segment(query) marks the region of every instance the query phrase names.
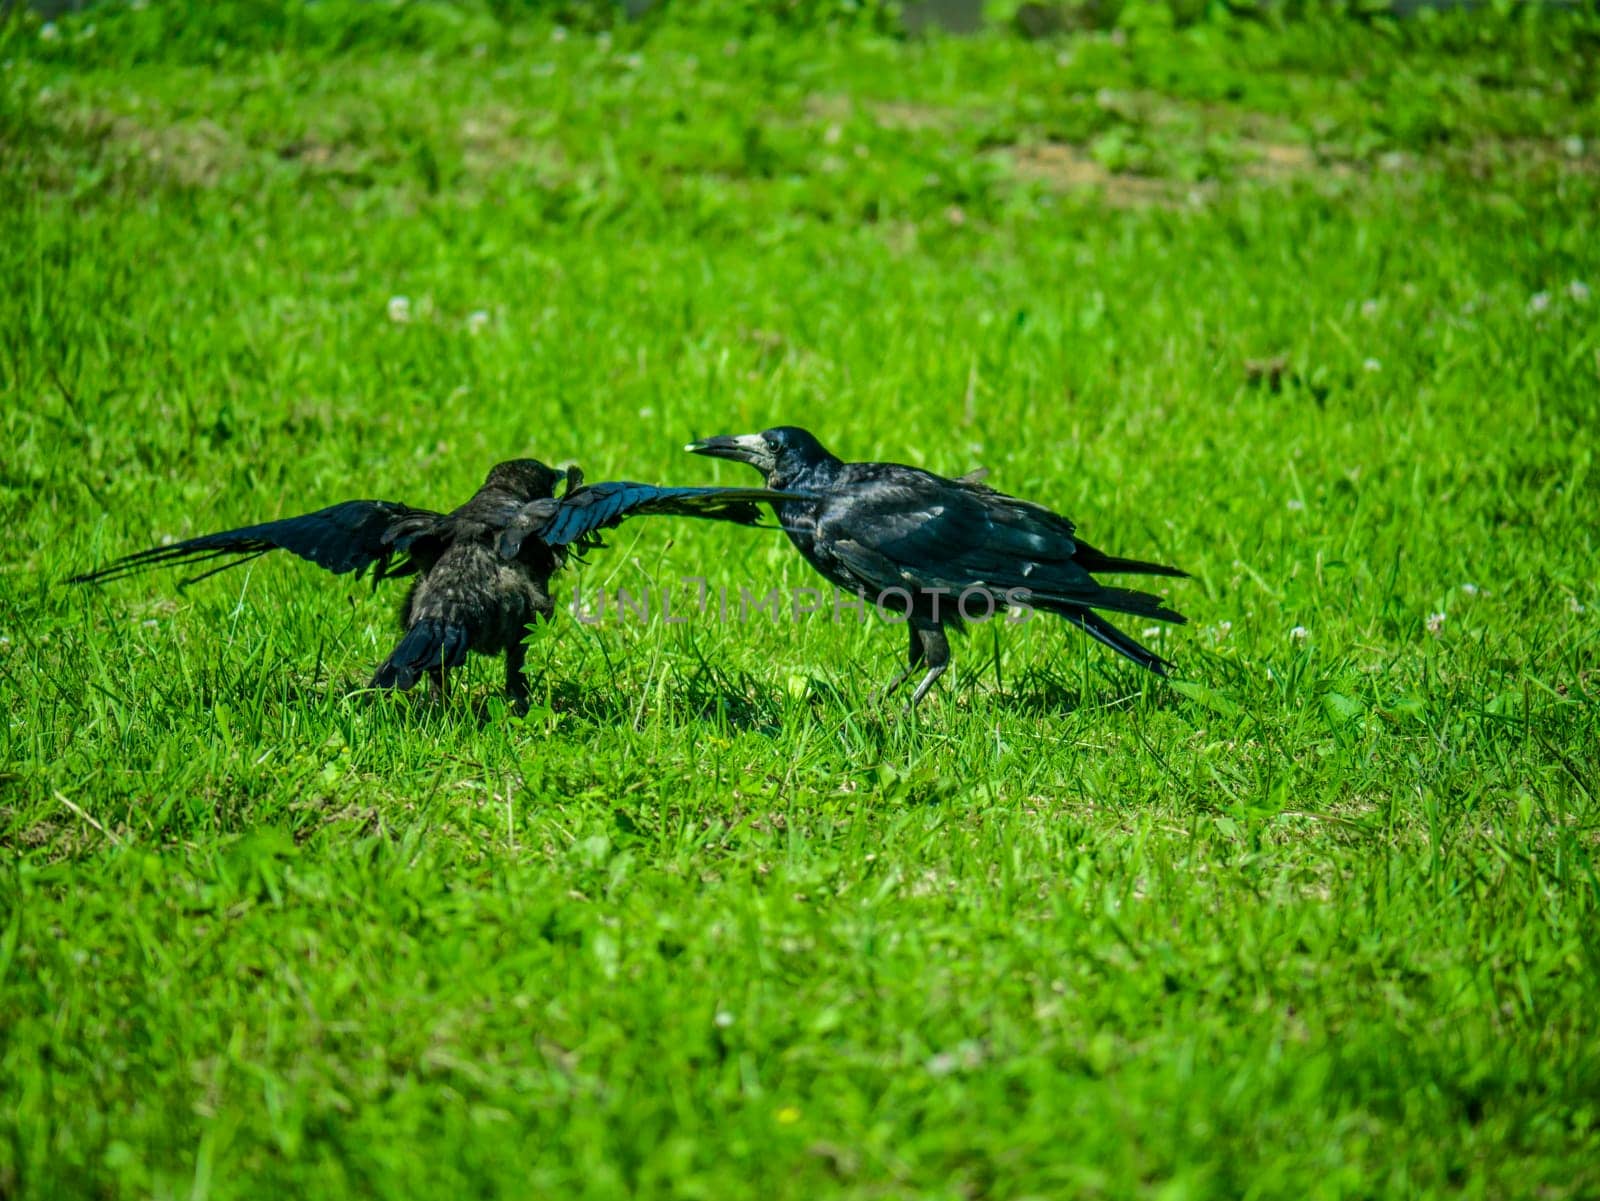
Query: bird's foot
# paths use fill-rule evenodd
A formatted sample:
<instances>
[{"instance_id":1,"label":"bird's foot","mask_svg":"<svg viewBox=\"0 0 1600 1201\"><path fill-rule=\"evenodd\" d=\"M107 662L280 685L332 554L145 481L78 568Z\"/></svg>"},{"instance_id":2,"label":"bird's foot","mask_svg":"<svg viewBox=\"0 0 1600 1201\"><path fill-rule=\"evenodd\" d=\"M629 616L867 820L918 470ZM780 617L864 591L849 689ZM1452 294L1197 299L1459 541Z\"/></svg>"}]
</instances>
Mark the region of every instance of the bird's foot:
<instances>
[{"instance_id":1,"label":"bird's foot","mask_svg":"<svg viewBox=\"0 0 1600 1201\"><path fill-rule=\"evenodd\" d=\"M909 713L921 702L933 685L946 670L948 665L941 663L930 668L913 693L905 708L905 712Z\"/></svg>"},{"instance_id":2,"label":"bird's foot","mask_svg":"<svg viewBox=\"0 0 1600 1201\"><path fill-rule=\"evenodd\" d=\"M868 694L868 703L875 706L886 703L904 684L914 669L908 669L900 673L880 689L874 690Z\"/></svg>"}]
</instances>

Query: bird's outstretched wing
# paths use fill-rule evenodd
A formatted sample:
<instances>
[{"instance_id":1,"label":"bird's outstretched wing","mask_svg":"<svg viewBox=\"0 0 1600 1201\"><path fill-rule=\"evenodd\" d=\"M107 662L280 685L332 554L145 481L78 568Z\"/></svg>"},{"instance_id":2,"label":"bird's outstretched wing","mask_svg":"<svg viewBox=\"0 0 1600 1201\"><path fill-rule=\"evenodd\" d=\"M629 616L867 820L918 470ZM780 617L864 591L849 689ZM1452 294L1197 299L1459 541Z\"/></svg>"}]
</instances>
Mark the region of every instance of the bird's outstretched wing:
<instances>
[{"instance_id":1,"label":"bird's outstretched wing","mask_svg":"<svg viewBox=\"0 0 1600 1201\"><path fill-rule=\"evenodd\" d=\"M553 497L539 499L522 506L509 520L501 532L498 542L499 553L504 559L512 560L517 558L525 541L531 536L535 536L553 520L563 501Z\"/></svg>"},{"instance_id":2,"label":"bird's outstretched wing","mask_svg":"<svg viewBox=\"0 0 1600 1201\"><path fill-rule=\"evenodd\" d=\"M389 571L391 560L431 533L442 515L388 501L352 500L300 516L245 527L144 550L118 559L99 569L69 578L68 583L97 584L162 567L202 563L218 559L226 561L182 582L184 586L275 549L284 549L335 574L360 573L376 564L375 581L387 575L409 575L416 567L408 561Z\"/></svg>"},{"instance_id":3,"label":"bird's outstretched wing","mask_svg":"<svg viewBox=\"0 0 1600 1201\"><path fill-rule=\"evenodd\" d=\"M676 515L726 520L749 525L758 524L761 514L760 505L814 499L810 494L779 492L762 488L664 487L625 481L607 481L570 490L558 501L536 501L525 507L501 537L499 548L503 557L515 559L525 538L533 534L550 547L575 547L579 552L600 545L599 530L616 527L627 517L647 515Z\"/></svg>"}]
</instances>

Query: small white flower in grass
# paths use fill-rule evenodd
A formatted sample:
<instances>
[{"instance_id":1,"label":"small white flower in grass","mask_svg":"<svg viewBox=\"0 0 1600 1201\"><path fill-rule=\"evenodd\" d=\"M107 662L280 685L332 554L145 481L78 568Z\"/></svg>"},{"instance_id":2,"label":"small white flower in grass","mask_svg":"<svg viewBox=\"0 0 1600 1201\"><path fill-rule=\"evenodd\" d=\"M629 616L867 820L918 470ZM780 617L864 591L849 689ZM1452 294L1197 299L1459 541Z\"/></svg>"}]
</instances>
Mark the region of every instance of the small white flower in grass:
<instances>
[{"instance_id":1,"label":"small white flower in grass","mask_svg":"<svg viewBox=\"0 0 1600 1201\"><path fill-rule=\"evenodd\" d=\"M155 629L159 627L159 622L154 619L147 619L141 623L142 627L146 629Z\"/></svg>"},{"instance_id":2,"label":"small white flower in grass","mask_svg":"<svg viewBox=\"0 0 1600 1201\"><path fill-rule=\"evenodd\" d=\"M1569 598L1569 607L1570 611L1576 614L1585 612L1585 607L1575 595Z\"/></svg>"},{"instance_id":3,"label":"small white flower in grass","mask_svg":"<svg viewBox=\"0 0 1600 1201\"><path fill-rule=\"evenodd\" d=\"M1142 635L1147 638L1153 638L1161 635L1161 628L1157 626L1143 628Z\"/></svg>"},{"instance_id":4,"label":"small white flower in grass","mask_svg":"<svg viewBox=\"0 0 1600 1201\"><path fill-rule=\"evenodd\" d=\"M485 310L475 310L466 317L466 327L469 332L475 334L482 332L491 322L491 314Z\"/></svg>"},{"instance_id":5,"label":"small white flower in grass","mask_svg":"<svg viewBox=\"0 0 1600 1201\"><path fill-rule=\"evenodd\" d=\"M636 53L627 56L622 60L623 64L627 69L635 71L641 69L644 63L643 56Z\"/></svg>"},{"instance_id":6,"label":"small white flower in grass","mask_svg":"<svg viewBox=\"0 0 1600 1201\"><path fill-rule=\"evenodd\" d=\"M1216 635L1219 641L1227 638L1231 632L1232 626L1231 621L1224 620L1215 627Z\"/></svg>"},{"instance_id":7,"label":"small white flower in grass","mask_svg":"<svg viewBox=\"0 0 1600 1201\"><path fill-rule=\"evenodd\" d=\"M1360 311L1363 317L1370 319L1376 316L1380 310L1380 304L1378 300L1374 299L1368 299L1363 301L1360 307Z\"/></svg>"},{"instance_id":8,"label":"small white flower in grass","mask_svg":"<svg viewBox=\"0 0 1600 1201\"><path fill-rule=\"evenodd\" d=\"M1364 360L1362 366L1364 371L1371 373L1375 373L1381 370L1381 363L1378 359L1369 357Z\"/></svg>"},{"instance_id":9,"label":"small white flower in grass","mask_svg":"<svg viewBox=\"0 0 1600 1201\"><path fill-rule=\"evenodd\" d=\"M1568 296L1574 301L1581 304L1589 302L1591 291L1585 282L1574 280L1568 284L1567 289Z\"/></svg>"},{"instance_id":10,"label":"small white flower in grass","mask_svg":"<svg viewBox=\"0 0 1600 1201\"><path fill-rule=\"evenodd\" d=\"M723 1010L716 1013L713 1020L715 1025L719 1028L726 1029L732 1026L735 1020L734 1015L727 1011Z\"/></svg>"},{"instance_id":11,"label":"small white flower in grass","mask_svg":"<svg viewBox=\"0 0 1600 1201\"><path fill-rule=\"evenodd\" d=\"M1307 628L1302 625L1297 625L1290 630L1289 634L1290 638L1297 642L1304 642L1309 636L1309 632Z\"/></svg>"},{"instance_id":12,"label":"small white flower in grass","mask_svg":"<svg viewBox=\"0 0 1600 1201\"><path fill-rule=\"evenodd\" d=\"M1528 302L1528 310L1534 314L1545 312L1550 306L1551 298L1549 293L1541 291L1532 295Z\"/></svg>"},{"instance_id":13,"label":"small white flower in grass","mask_svg":"<svg viewBox=\"0 0 1600 1201\"><path fill-rule=\"evenodd\" d=\"M552 42L560 43L566 41L568 37L568 30L563 26L557 25L551 31L550 37Z\"/></svg>"},{"instance_id":14,"label":"small white flower in grass","mask_svg":"<svg viewBox=\"0 0 1600 1201\"><path fill-rule=\"evenodd\" d=\"M957 1057L949 1052L942 1052L932 1056L926 1061L925 1070L931 1075L938 1077L947 1076L955 1072L959 1065Z\"/></svg>"},{"instance_id":15,"label":"small white flower in grass","mask_svg":"<svg viewBox=\"0 0 1600 1201\"><path fill-rule=\"evenodd\" d=\"M1446 619L1446 614L1440 612L1430 613L1426 620L1426 627L1429 634L1436 636L1441 632L1444 623Z\"/></svg>"},{"instance_id":16,"label":"small white flower in grass","mask_svg":"<svg viewBox=\"0 0 1600 1201\"><path fill-rule=\"evenodd\" d=\"M1479 594L1480 590L1477 585L1469 582L1461 584L1461 591L1465 594L1471 596L1475 596Z\"/></svg>"},{"instance_id":17,"label":"small white flower in grass","mask_svg":"<svg viewBox=\"0 0 1600 1201\"><path fill-rule=\"evenodd\" d=\"M58 27L52 22L46 22L40 27L39 36L42 41L51 42L59 41L60 33Z\"/></svg>"},{"instance_id":18,"label":"small white flower in grass","mask_svg":"<svg viewBox=\"0 0 1600 1201\"><path fill-rule=\"evenodd\" d=\"M1305 510L1306 506L1305 502L1301 499L1297 498L1291 498L1285 503L1288 510L1294 512L1300 512Z\"/></svg>"},{"instance_id":19,"label":"small white flower in grass","mask_svg":"<svg viewBox=\"0 0 1600 1201\"><path fill-rule=\"evenodd\" d=\"M1586 147L1584 139L1577 135L1572 135L1563 140L1563 150L1569 157L1580 158L1584 155Z\"/></svg>"},{"instance_id":20,"label":"small white flower in grass","mask_svg":"<svg viewBox=\"0 0 1600 1201\"><path fill-rule=\"evenodd\" d=\"M0 636L0 648L11 646L11 638L4 636Z\"/></svg>"},{"instance_id":21,"label":"small white flower in grass","mask_svg":"<svg viewBox=\"0 0 1600 1201\"><path fill-rule=\"evenodd\" d=\"M408 297L401 295L391 296L387 303L387 314L390 321L396 323L408 323L411 319L411 303Z\"/></svg>"},{"instance_id":22,"label":"small white flower in grass","mask_svg":"<svg viewBox=\"0 0 1600 1201\"><path fill-rule=\"evenodd\" d=\"M655 417L655 410L649 406L643 406L638 409L638 416L642 419L649 419Z\"/></svg>"}]
</instances>

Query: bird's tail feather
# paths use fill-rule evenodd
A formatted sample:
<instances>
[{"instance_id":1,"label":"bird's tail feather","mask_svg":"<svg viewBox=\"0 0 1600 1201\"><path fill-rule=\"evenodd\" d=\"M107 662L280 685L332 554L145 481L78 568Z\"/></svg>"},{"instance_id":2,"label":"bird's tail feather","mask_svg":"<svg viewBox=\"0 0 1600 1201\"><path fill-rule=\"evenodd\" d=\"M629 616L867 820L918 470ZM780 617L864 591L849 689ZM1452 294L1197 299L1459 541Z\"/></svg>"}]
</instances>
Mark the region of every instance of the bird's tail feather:
<instances>
[{"instance_id":1,"label":"bird's tail feather","mask_svg":"<svg viewBox=\"0 0 1600 1201\"><path fill-rule=\"evenodd\" d=\"M1092 593L1077 593L1069 595L1055 595L1043 590L1035 591L1030 601L1033 606L1068 616L1087 607L1105 610L1177 624L1187 624L1187 619L1183 614L1166 607L1162 598L1153 594L1130 589L1111 587L1101 587Z\"/></svg>"},{"instance_id":2,"label":"bird's tail feather","mask_svg":"<svg viewBox=\"0 0 1600 1201\"><path fill-rule=\"evenodd\" d=\"M1059 615L1076 625L1091 637L1157 675L1166 676L1172 664L1147 649L1092 611L1080 609L1075 610L1063 608L1058 610Z\"/></svg>"},{"instance_id":3,"label":"bird's tail feather","mask_svg":"<svg viewBox=\"0 0 1600 1201\"><path fill-rule=\"evenodd\" d=\"M1076 551L1073 557L1074 563L1092 573L1112 573L1156 575L1179 578L1188 578L1189 574L1181 569L1151 562L1117 557L1106 554L1074 537Z\"/></svg>"},{"instance_id":4,"label":"bird's tail feather","mask_svg":"<svg viewBox=\"0 0 1600 1201\"><path fill-rule=\"evenodd\" d=\"M394 650L374 674L371 687L407 689L413 686L425 671L457 667L464 663L468 645L468 631L464 626L437 619L421 619L411 627Z\"/></svg>"}]
</instances>

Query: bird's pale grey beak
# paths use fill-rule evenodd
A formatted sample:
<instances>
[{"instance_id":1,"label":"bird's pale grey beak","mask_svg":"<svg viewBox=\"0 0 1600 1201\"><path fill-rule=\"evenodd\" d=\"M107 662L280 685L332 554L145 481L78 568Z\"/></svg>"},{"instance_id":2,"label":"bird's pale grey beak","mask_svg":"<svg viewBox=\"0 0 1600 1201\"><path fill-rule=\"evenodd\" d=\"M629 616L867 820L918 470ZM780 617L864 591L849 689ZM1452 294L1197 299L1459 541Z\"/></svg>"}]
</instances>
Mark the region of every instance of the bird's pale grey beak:
<instances>
[{"instance_id":1,"label":"bird's pale grey beak","mask_svg":"<svg viewBox=\"0 0 1600 1201\"><path fill-rule=\"evenodd\" d=\"M772 449L761 435L757 434L711 437L688 444L685 448L689 452L746 463L764 472L772 470L775 465L775 458Z\"/></svg>"}]
</instances>

